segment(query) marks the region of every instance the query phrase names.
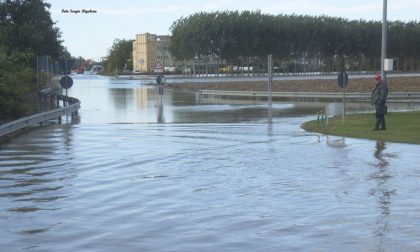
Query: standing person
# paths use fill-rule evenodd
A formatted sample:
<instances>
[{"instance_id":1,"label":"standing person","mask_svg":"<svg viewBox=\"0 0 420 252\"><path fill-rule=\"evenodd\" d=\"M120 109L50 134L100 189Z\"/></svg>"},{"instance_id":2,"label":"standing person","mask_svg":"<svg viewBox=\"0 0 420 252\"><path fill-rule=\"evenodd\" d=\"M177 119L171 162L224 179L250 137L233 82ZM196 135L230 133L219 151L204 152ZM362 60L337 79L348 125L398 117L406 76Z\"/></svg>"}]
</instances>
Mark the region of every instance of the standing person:
<instances>
[{"instance_id":1,"label":"standing person","mask_svg":"<svg viewBox=\"0 0 420 252\"><path fill-rule=\"evenodd\" d=\"M376 87L374 88L372 92L371 99L372 105L375 105L376 113L376 121L374 130L386 130L385 118L385 114L387 110L386 102L388 93L388 87L386 82L382 80L381 76L378 72L375 76Z\"/></svg>"}]
</instances>

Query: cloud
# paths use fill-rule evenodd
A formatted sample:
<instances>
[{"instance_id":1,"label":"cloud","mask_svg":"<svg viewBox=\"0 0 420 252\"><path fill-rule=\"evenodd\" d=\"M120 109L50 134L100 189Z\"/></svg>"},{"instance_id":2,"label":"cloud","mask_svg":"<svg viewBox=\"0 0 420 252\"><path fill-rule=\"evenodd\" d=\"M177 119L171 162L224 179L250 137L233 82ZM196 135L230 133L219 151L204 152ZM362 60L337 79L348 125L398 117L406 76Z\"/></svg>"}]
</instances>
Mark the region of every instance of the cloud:
<instances>
[{"instance_id":1,"label":"cloud","mask_svg":"<svg viewBox=\"0 0 420 252\"><path fill-rule=\"evenodd\" d=\"M231 1L227 0L220 0L216 1L212 1L202 6L201 7L202 10L207 11L211 11L222 10L226 8L226 6L230 6L231 5Z\"/></svg>"},{"instance_id":2,"label":"cloud","mask_svg":"<svg viewBox=\"0 0 420 252\"><path fill-rule=\"evenodd\" d=\"M182 10L182 6L176 5L169 5L162 8L140 8L136 7L120 9L108 9L104 8L102 9L98 9L98 14L104 14L114 16L135 16L153 13L173 13L178 12Z\"/></svg>"}]
</instances>

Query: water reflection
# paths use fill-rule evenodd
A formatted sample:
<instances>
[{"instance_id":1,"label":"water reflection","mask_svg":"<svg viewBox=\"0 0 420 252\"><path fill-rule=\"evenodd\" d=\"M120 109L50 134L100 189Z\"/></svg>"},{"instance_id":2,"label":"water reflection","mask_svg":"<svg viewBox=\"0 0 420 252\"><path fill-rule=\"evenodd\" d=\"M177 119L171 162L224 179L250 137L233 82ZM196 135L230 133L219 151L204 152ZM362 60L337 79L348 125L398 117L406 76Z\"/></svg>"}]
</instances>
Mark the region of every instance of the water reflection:
<instances>
[{"instance_id":1,"label":"water reflection","mask_svg":"<svg viewBox=\"0 0 420 252\"><path fill-rule=\"evenodd\" d=\"M33 235L46 232L50 229L44 226L50 226L50 222L48 218L33 218L36 216L58 211L62 209L62 203L68 196L68 189L69 181L77 177L73 173L71 165L73 146L73 125L51 125L35 130L29 134L25 134L15 138L10 142L0 146L0 204L4 218L3 227L11 232L26 235ZM25 222L18 226L13 225L17 215L25 219ZM12 159L19 162L12 163Z\"/></svg>"},{"instance_id":2,"label":"water reflection","mask_svg":"<svg viewBox=\"0 0 420 252\"><path fill-rule=\"evenodd\" d=\"M376 220L376 228L373 234L379 238L379 242L378 246L377 251L384 251L386 248L385 244L387 240L387 235L389 232L389 224L390 206L392 202L392 198L396 193L396 189L392 189L390 181L393 177L390 173L388 169L389 162L386 158L390 156L385 154L386 147L386 143L381 141L377 141L375 147L374 157L378 160L375 166L378 169L370 175L376 182L376 187L371 190L370 194L377 197L379 206L380 214Z\"/></svg>"},{"instance_id":3,"label":"water reflection","mask_svg":"<svg viewBox=\"0 0 420 252\"><path fill-rule=\"evenodd\" d=\"M374 145L372 141L329 136L325 145L323 135L304 132L299 126L302 122L315 118L316 105L273 103L272 121L269 120L266 101L228 101L200 97L193 93L167 92L159 97L157 89L119 82L108 83L108 78L102 82L76 82L71 92L82 101L81 115L84 123L72 126L60 125L39 129L0 146L0 226L1 248L5 251L34 248L38 251L88 251L93 249L108 251L282 251L400 251L415 250L418 246L418 228L415 209L419 209L419 202L414 200L419 189L416 180L419 175L417 150L411 146L379 142ZM389 149L402 151L397 163L393 161ZM401 243L397 234L401 232L406 240ZM409 249L397 247L404 242ZM394 188L398 181L399 196ZM168 123L163 127L155 123Z\"/></svg>"},{"instance_id":4,"label":"water reflection","mask_svg":"<svg viewBox=\"0 0 420 252\"><path fill-rule=\"evenodd\" d=\"M146 88L138 88L136 89L135 90L135 96L137 107L137 108L141 109L145 109L147 110L148 97L149 97L148 93L148 89Z\"/></svg>"},{"instance_id":5,"label":"water reflection","mask_svg":"<svg viewBox=\"0 0 420 252\"><path fill-rule=\"evenodd\" d=\"M158 124L162 124L165 123L164 113L163 110L163 106L162 95L158 95L160 96L159 99L157 111L157 122Z\"/></svg>"},{"instance_id":6,"label":"water reflection","mask_svg":"<svg viewBox=\"0 0 420 252\"><path fill-rule=\"evenodd\" d=\"M374 156L378 161L378 162L377 166L382 169L388 166L389 162L385 159L383 151L386 149L386 145L385 142L381 141L377 141L376 144L375 153L374 151Z\"/></svg>"},{"instance_id":7,"label":"water reflection","mask_svg":"<svg viewBox=\"0 0 420 252\"><path fill-rule=\"evenodd\" d=\"M346 147L345 140L345 138L343 137L338 136L326 135L326 142L328 146L333 147L337 147L341 148Z\"/></svg>"},{"instance_id":8,"label":"water reflection","mask_svg":"<svg viewBox=\"0 0 420 252\"><path fill-rule=\"evenodd\" d=\"M69 90L69 95L76 97L82 101L80 115L82 123L198 123L219 123L242 122L264 120L271 115L271 120L280 117L302 114L313 113L323 104L313 104L307 107L299 106L289 103L274 103L271 110L267 111L267 100L231 100L213 96L203 96L197 93L165 90L164 94L160 96L158 90L155 86L140 85L138 81L122 80L115 80L111 78L97 77L84 78L79 76L74 76L74 87Z\"/></svg>"},{"instance_id":9,"label":"water reflection","mask_svg":"<svg viewBox=\"0 0 420 252\"><path fill-rule=\"evenodd\" d=\"M273 136L273 124L271 118L269 118L267 124L267 132L268 136L271 136L269 137Z\"/></svg>"},{"instance_id":10,"label":"water reflection","mask_svg":"<svg viewBox=\"0 0 420 252\"><path fill-rule=\"evenodd\" d=\"M109 89L110 97L112 101L113 107L118 110L124 110L130 107L131 107L131 103L133 102L133 91L132 89L112 88L114 89Z\"/></svg>"}]
</instances>

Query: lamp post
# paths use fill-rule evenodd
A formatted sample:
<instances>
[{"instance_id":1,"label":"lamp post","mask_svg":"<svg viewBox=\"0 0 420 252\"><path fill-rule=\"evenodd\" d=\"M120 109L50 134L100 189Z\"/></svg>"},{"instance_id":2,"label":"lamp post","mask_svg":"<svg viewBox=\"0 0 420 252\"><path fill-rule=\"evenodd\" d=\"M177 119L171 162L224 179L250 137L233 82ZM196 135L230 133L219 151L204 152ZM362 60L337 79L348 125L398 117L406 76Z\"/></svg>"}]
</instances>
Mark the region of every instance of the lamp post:
<instances>
[{"instance_id":1,"label":"lamp post","mask_svg":"<svg viewBox=\"0 0 420 252\"><path fill-rule=\"evenodd\" d=\"M196 72L196 66L198 58L197 54L196 52L193 62L193 75L196 76L197 75Z\"/></svg>"},{"instance_id":2,"label":"lamp post","mask_svg":"<svg viewBox=\"0 0 420 252\"><path fill-rule=\"evenodd\" d=\"M387 39L387 0L383 0L383 11L382 30L382 38L381 57L381 75L383 80L386 81L385 64L386 55Z\"/></svg>"},{"instance_id":3,"label":"lamp post","mask_svg":"<svg viewBox=\"0 0 420 252\"><path fill-rule=\"evenodd\" d=\"M218 54L217 70L217 75L219 78L219 74L220 62L220 48L217 48Z\"/></svg>"}]
</instances>

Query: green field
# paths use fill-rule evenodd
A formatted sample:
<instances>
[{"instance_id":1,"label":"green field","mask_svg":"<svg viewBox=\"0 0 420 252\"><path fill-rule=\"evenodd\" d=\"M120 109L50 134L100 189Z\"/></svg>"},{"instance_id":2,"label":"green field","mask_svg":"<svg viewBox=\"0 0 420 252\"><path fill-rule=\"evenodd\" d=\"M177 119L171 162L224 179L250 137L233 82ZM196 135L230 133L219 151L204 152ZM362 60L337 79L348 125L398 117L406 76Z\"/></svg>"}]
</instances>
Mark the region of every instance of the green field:
<instances>
[{"instance_id":1,"label":"green field","mask_svg":"<svg viewBox=\"0 0 420 252\"><path fill-rule=\"evenodd\" d=\"M387 128L385 131L375 131L373 130L375 123L375 113L366 113L347 115L343 125L341 117L329 119L328 126L325 121L318 123L317 120L307 122L302 124L302 128L308 131L316 132L329 135L343 136L368 139L403 143L420 144L420 111L412 111L408 112L389 112L385 117Z\"/></svg>"}]
</instances>

